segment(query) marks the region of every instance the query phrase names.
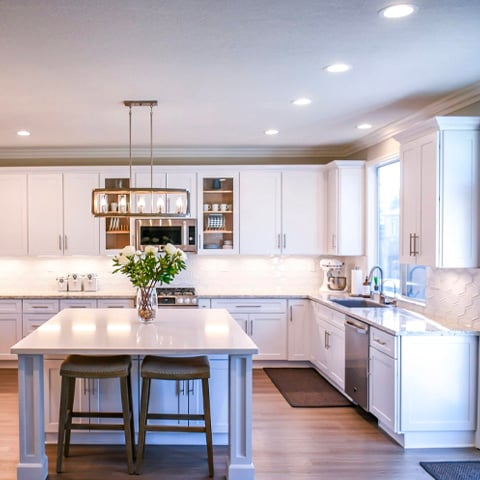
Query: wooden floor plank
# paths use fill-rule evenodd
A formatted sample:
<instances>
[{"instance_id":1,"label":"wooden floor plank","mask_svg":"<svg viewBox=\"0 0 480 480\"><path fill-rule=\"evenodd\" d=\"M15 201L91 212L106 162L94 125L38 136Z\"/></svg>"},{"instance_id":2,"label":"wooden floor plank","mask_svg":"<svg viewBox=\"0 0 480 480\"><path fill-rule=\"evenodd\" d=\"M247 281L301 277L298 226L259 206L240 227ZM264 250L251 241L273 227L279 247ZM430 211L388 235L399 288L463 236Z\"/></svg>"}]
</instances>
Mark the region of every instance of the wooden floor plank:
<instances>
[{"instance_id":1,"label":"wooden floor plank","mask_svg":"<svg viewBox=\"0 0 480 480\"><path fill-rule=\"evenodd\" d=\"M253 456L256 469L256 480L340 480L344 479L367 480L431 480L430 476L419 466L419 461L464 460L480 460L480 452L474 448L458 449L424 449L404 450L381 431L372 417L355 408L291 408L261 369L255 369L253 377ZM65 472L58 476L53 470L55 463L55 446L47 446L49 461L49 480L83 480L97 478L108 480L133 479L126 472L126 462L123 446L72 446L72 455L65 463ZM208 479L205 447L199 446L148 446L144 466L144 473L139 477L145 480ZM0 480L14 480L16 476L16 465L18 461L18 418L16 370L0 369L0 430ZM215 446L215 480L225 478L226 447Z\"/></svg>"}]
</instances>

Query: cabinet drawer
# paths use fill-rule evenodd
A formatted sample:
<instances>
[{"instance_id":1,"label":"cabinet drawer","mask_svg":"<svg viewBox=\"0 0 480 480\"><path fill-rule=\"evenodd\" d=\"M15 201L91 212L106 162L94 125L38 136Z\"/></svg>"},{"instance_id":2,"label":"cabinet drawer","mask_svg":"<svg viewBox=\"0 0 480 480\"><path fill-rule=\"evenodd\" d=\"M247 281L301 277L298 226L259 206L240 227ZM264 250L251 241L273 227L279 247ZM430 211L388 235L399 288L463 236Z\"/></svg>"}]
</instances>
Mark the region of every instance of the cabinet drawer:
<instances>
[{"instance_id":1,"label":"cabinet drawer","mask_svg":"<svg viewBox=\"0 0 480 480\"><path fill-rule=\"evenodd\" d=\"M120 299L97 299L97 307L100 308L133 308L134 306L134 301L130 299L122 298L118 298Z\"/></svg>"},{"instance_id":2,"label":"cabinet drawer","mask_svg":"<svg viewBox=\"0 0 480 480\"><path fill-rule=\"evenodd\" d=\"M59 299L23 299L23 313L49 313L54 314L59 312Z\"/></svg>"},{"instance_id":3,"label":"cabinet drawer","mask_svg":"<svg viewBox=\"0 0 480 480\"><path fill-rule=\"evenodd\" d=\"M370 328L370 345L371 347L383 352L393 358L397 358L397 344L396 337L375 328Z\"/></svg>"},{"instance_id":4,"label":"cabinet drawer","mask_svg":"<svg viewBox=\"0 0 480 480\"><path fill-rule=\"evenodd\" d=\"M8 314L15 313L21 313L22 311L22 302L21 300L17 300L11 299L13 300L0 300L0 314L4 314L4 313Z\"/></svg>"},{"instance_id":5,"label":"cabinet drawer","mask_svg":"<svg viewBox=\"0 0 480 480\"><path fill-rule=\"evenodd\" d=\"M286 299L211 299L211 308L223 308L232 313L286 313L287 309L287 303Z\"/></svg>"},{"instance_id":6,"label":"cabinet drawer","mask_svg":"<svg viewBox=\"0 0 480 480\"><path fill-rule=\"evenodd\" d=\"M97 303L96 299L63 299L61 300L60 301L60 310L62 310L66 308L95 308L97 307Z\"/></svg>"}]
</instances>

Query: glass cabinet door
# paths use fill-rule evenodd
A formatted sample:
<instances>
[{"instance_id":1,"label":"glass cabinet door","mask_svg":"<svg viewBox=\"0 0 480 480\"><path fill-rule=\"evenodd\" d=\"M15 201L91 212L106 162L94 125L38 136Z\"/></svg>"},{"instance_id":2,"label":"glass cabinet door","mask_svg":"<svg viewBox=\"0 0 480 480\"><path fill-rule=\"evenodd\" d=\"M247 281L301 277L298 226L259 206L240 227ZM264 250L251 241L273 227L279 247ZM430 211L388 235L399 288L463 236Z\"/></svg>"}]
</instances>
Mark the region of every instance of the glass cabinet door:
<instances>
[{"instance_id":1,"label":"glass cabinet door","mask_svg":"<svg viewBox=\"0 0 480 480\"><path fill-rule=\"evenodd\" d=\"M198 219L199 239L198 252L206 254L238 254L238 174L221 175L217 173L213 175L199 175L199 214Z\"/></svg>"}]
</instances>

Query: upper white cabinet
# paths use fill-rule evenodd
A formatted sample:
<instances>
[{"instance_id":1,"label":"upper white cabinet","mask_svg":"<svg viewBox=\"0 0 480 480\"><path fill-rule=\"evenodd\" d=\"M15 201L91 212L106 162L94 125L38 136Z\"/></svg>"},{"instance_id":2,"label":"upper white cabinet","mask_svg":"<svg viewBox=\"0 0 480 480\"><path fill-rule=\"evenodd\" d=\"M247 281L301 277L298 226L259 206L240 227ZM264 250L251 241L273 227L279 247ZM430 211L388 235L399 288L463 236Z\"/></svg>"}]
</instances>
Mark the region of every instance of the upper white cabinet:
<instances>
[{"instance_id":1,"label":"upper white cabinet","mask_svg":"<svg viewBox=\"0 0 480 480\"><path fill-rule=\"evenodd\" d=\"M324 185L323 170L318 167L295 170L248 170L240 172L240 253L257 255L270 254L295 254L314 255L323 253L323 238L322 229L324 214Z\"/></svg>"},{"instance_id":2,"label":"upper white cabinet","mask_svg":"<svg viewBox=\"0 0 480 480\"><path fill-rule=\"evenodd\" d=\"M75 254L94 255L99 254L99 234L98 219L94 218L90 210L90 205L92 190L98 187L98 173L80 172L72 173L34 173L28 174L28 250L30 255L71 255Z\"/></svg>"},{"instance_id":3,"label":"upper white cabinet","mask_svg":"<svg viewBox=\"0 0 480 480\"><path fill-rule=\"evenodd\" d=\"M140 168L136 167L134 177L134 184L136 188L172 188L185 189L190 192L190 216L194 218L197 216L196 179L196 173L189 171L184 171L178 168L174 171L160 171L155 166L152 175L150 168ZM167 200L169 204L165 206L167 212L175 213L176 205L176 200L173 196Z\"/></svg>"},{"instance_id":4,"label":"upper white cabinet","mask_svg":"<svg viewBox=\"0 0 480 480\"><path fill-rule=\"evenodd\" d=\"M400 142L401 180L400 262L448 268L470 268L480 266L479 224L480 178L480 117L437 117L394 137Z\"/></svg>"},{"instance_id":5,"label":"upper white cabinet","mask_svg":"<svg viewBox=\"0 0 480 480\"><path fill-rule=\"evenodd\" d=\"M355 256L364 255L364 161L334 161L327 165L327 243L326 253L330 255L345 256Z\"/></svg>"},{"instance_id":6,"label":"upper white cabinet","mask_svg":"<svg viewBox=\"0 0 480 480\"><path fill-rule=\"evenodd\" d=\"M23 173L0 174L0 204L2 207L0 210L0 221L3 233L0 237L0 249L3 255L26 255L28 251L27 206L27 175Z\"/></svg>"}]
</instances>

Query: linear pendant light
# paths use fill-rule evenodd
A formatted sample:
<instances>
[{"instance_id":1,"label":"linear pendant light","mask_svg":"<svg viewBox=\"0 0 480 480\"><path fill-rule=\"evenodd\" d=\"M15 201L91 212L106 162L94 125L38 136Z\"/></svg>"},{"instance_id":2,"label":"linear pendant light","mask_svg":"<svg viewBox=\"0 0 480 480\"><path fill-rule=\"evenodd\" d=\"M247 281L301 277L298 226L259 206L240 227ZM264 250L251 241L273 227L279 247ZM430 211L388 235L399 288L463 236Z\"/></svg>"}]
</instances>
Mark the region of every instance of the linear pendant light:
<instances>
[{"instance_id":1,"label":"linear pendant light","mask_svg":"<svg viewBox=\"0 0 480 480\"><path fill-rule=\"evenodd\" d=\"M124 105L129 108L129 184L128 188L121 187L117 188L102 188L93 190L91 211L94 216L99 217L190 217L190 192L185 189L153 188L153 107L158 105L156 100L125 100ZM132 188L132 107L150 107L150 188Z\"/></svg>"}]
</instances>

